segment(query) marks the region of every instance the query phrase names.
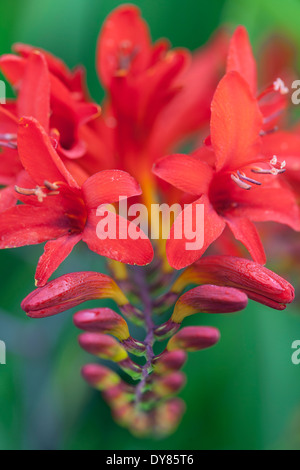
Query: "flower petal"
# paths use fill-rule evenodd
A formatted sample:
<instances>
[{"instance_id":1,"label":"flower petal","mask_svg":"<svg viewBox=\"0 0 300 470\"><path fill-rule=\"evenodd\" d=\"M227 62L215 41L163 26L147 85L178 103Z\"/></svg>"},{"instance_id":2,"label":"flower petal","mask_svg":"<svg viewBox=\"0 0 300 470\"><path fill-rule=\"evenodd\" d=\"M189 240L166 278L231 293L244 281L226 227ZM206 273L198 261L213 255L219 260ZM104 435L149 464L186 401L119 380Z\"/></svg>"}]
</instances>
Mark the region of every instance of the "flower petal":
<instances>
[{"instance_id":1,"label":"flower petal","mask_svg":"<svg viewBox=\"0 0 300 470\"><path fill-rule=\"evenodd\" d=\"M43 127L48 134L49 130L50 108L50 78L47 63L43 55L39 51L34 51L29 57L25 71L25 75L23 79L22 85L18 99L18 106L19 116L34 117Z\"/></svg>"},{"instance_id":2,"label":"flower petal","mask_svg":"<svg viewBox=\"0 0 300 470\"><path fill-rule=\"evenodd\" d=\"M163 158L156 163L153 168L153 173L165 181L166 181L182 191L195 195L200 195L207 192L213 175L213 169L206 163L198 160L188 155L175 154Z\"/></svg>"},{"instance_id":3,"label":"flower petal","mask_svg":"<svg viewBox=\"0 0 300 470\"><path fill-rule=\"evenodd\" d=\"M106 170L95 174L84 183L82 189L87 206L92 209L97 207L102 204L109 204L117 202L121 199L137 196L141 194L141 189L137 181L126 172L118 170Z\"/></svg>"},{"instance_id":4,"label":"flower petal","mask_svg":"<svg viewBox=\"0 0 300 470\"><path fill-rule=\"evenodd\" d=\"M11 248L42 243L51 239L57 238L67 233L69 226L68 218L61 218L59 214L45 206L45 208L22 205L18 205L0 214L0 249L7 248Z\"/></svg>"},{"instance_id":5,"label":"flower petal","mask_svg":"<svg viewBox=\"0 0 300 470\"><path fill-rule=\"evenodd\" d=\"M211 129L211 141L217 157L217 170L235 170L242 168L251 163L257 162L261 144L261 139L259 135L262 128L262 116L256 100L252 95L246 82L237 72L233 71L226 74L219 84L213 99L212 106Z\"/></svg>"},{"instance_id":6,"label":"flower petal","mask_svg":"<svg viewBox=\"0 0 300 470\"><path fill-rule=\"evenodd\" d=\"M220 236L225 228L225 222L214 210L207 197L204 195L192 204L186 207L186 209L178 216L173 225L166 247L168 260L171 266L176 269L181 269L188 266L200 258L211 244ZM199 249L192 250L188 248L188 245L195 242L197 240L188 240L186 230L187 226L196 228L200 238L201 231L202 229L204 235L203 239L204 243ZM204 205L204 228L202 224L203 220L200 221L199 226L195 227L195 223L197 222L197 207L200 205Z\"/></svg>"},{"instance_id":7,"label":"flower petal","mask_svg":"<svg viewBox=\"0 0 300 470\"><path fill-rule=\"evenodd\" d=\"M45 285L48 280L60 265L67 257L71 252L74 247L82 238L81 234L79 235L69 235L69 234L54 240L48 241L45 246L44 254L40 257L37 268L35 277L36 279L36 286L41 287Z\"/></svg>"},{"instance_id":8,"label":"flower petal","mask_svg":"<svg viewBox=\"0 0 300 470\"><path fill-rule=\"evenodd\" d=\"M266 256L264 248L261 240L257 230L253 223L249 219L245 218L240 218L234 217L228 218L227 216L226 220L232 232L236 239L242 243L247 249L252 257L254 261L262 265L266 265Z\"/></svg>"},{"instance_id":9,"label":"flower petal","mask_svg":"<svg viewBox=\"0 0 300 470\"><path fill-rule=\"evenodd\" d=\"M67 170L65 166L53 147L49 137L41 125L34 118L22 118L19 125L18 138L18 147L20 158L25 168L34 181L39 185L43 185L45 180L49 181L52 183L61 181L65 181L72 187L78 188L78 185L72 176Z\"/></svg>"},{"instance_id":10,"label":"flower petal","mask_svg":"<svg viewBox=\"0 0 300 470\"><path fill-rule=\"evenodd\" d=\"M132 223L125 219L111 212L107 212L106 221L108 225L108 232L104 232L102 227L98 225L103 219L103 217L98 217L95 211L91 211L84 229L82 239L88 246L91 250L101 255L120 262L132 265L147 265L153 260L153 249L150 241L140 229ZM141 238L134 239L130 232L136 233Z\"/></svg>"},{"instance_id":11,"label":"flower petal","mask_svg":"<svg viewBox=\"0 0 300 470\"><path fill-rule=\"evenodd\" d=\"M299 231L300 227L300 221L299 208L294 193L287 184L278 177L269 176L271 177L264 177L262 186L253 188L249 191L242 190L235 185L231 185L231 190L227 197L228 205L230 209L224 213L225 217L230 217L247 218L255 222L262 222L271 221L287 225L295 230ZM235 204L230 207L230 200Z\"/></svg>"},{"instance_id":12,"label":"flower petal","mask_svg":"<svg viewBox=\"0 0 300 470\"><path fill-rule=\"evenodd\" d=\"M257 71L256 62L254 57L246 28L243 26L238 26L230 42L230 44L227 61L227 72L233 71L237 71L248 83L253 94L255 96L257 92Z\"/></svg>"}]
</instances>

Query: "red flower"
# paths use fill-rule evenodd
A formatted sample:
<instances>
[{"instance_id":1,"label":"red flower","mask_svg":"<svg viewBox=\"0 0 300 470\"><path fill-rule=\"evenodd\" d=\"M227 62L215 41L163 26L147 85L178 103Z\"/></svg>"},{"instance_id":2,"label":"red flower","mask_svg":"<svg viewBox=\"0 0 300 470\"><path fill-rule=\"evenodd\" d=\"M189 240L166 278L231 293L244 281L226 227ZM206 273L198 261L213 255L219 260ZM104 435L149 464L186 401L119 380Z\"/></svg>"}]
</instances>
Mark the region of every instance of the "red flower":
<instances>
[{"instance_id":1,"label":"red flower","mask_svg":"<svg viewBox=\"0 0 300 470\"><path fill-rule=\"evenodd\" d=\"M263 247L253 221L274 221L288 225L297 230L299 229L299 212L293 192L275 176L283 171L281 164L275 158L264 168L267 159L261 153L261 139L260 134L263 125L262 116L257 103L250 91L249 86L238 72L233 71L226 74L218 86L212 104L211 131L211 146L205 146L192 156L174 155L163 158L154 166L154 173L176 187L194 196L202 196L192 204L193 214L198 204L203 204L205 214L204 237L204 245L202 249L190 251L186 250L187 238L175 239L174 234L183 223L185 210L177 219L173 225L167 245L167 256L172 267L178 269L188 266L201 257L206 250L222 233L228 224L236 239L242 242L249 251L254 260L263 265L266 261ZM257 179L247 176L251 170L257 174ZM258 162L262 162L263 167L257 166Z\"/></svg>"},{"instance_id":2,"label":"red flower","mask_svg":"<svg viewBox=\"0 0 300 470\"><path fill-rule=\"evenodd\" d=\"M119 201L119 197L129 197L141 194L139 186L133 178L126 173L118 170L103 171L86 180L81 187L68 171L55 151L48 136L43 128L36 120L24 118L21 122L18 137L18 147L21 160L30 177L31 181L25 176L23 188L17 188L21 200L25 201L25 205L19 205L0 214L0 248L8 248L41 243L48 241L45 247L45 251L39 262L36 275L38 285L43 285L80 240L84 241L93 252L125 263L145 265L152 260L153 252L150 241L144 236L138 240L132 240L128 233L130 223L112 212L109 213L110 221L118 227L121 221L121 227L114 238L110 236L106 239L99 239L96 233L97 224L102 219L96 216L96 209L103 204L109 204Z\"/></svg>"},{"instance_id":3,"label":"red flower","mask_svg":"<svg viewBox=\"0 0 300 470\"><path fill-rule=\"evenodd\" d=\"M85 144L80 138L79 132L81 127L99 114L99 107L85 100L82 92L74 92L67 80L72 81L63 65L50 55L27 46L19 46L17 50L22 50L24 57L12 55L3 55L0 59L0 70L18 93L16 114L20 117L35 117L49 134L53 136L57 146L57 150L60 155L67 158L78 158L83 156L87 150Z\"/></svg>"}]
</instances>

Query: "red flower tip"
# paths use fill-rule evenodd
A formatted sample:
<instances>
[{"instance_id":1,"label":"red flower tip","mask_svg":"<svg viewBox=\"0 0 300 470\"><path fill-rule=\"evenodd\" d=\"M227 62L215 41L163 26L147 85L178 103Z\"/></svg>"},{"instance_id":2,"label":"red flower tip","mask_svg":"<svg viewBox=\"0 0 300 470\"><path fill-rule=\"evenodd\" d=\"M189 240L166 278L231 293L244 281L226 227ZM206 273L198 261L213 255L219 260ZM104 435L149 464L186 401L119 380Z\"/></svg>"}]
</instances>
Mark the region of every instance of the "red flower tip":
<instances>
[{"instance_id":1,"label":"red flower tip","mask_svg":"<svg viewBox=\"0 0 300 470\"><path fill-rule=\"evenodd\" d=\"M121 341L127 340L130 336L127 323L121 316L109 308L100 308L94 309L86 310L78 312L74 315L74 323L76 327L82 330L91 332L95 331L99 333L107 334L111 334Z\"/></svg>"},{"instance_id":2,"label":"red flower tip","mask_svg":"<svg viewBox=\"0 0 300 470\"><path fill-rule=\"evenodd\" d=\"M76 306L86 301L96 299L109 298L113 299L120 305L125 305L128 301L116 283L108 276L99 273L91 272L79 272L72 273L62 276L35 290L24 299L21 305L22 309L32 318L40 318L54 315L60 313Z\"/></svg>"},{"instance_id":3,"label":"red flower tip","mask_svg":"<svg viewBox=\"0 0 300 470\"><path fill-rule=\"evenodd\" d=\"M248 301L247 295L237 289L217 286L213 285L207 285L194 288L180 297L175 306L175 308L170 321L180 324L184 318L199 312L214 314L231 313L240 311L246 308Z\"/></svg>"},{"instance_id":4,"label":"red flower tip","mask_svg":"<svg viewBox=\"0 0 300 470\"><path fill-rule=\"evenodd\" d=\"M187 327L182 329L171 338L168 343L167 348L168 351L185 350L183 351L192 352L197 351L209 348L215 345L219 342L220 338L220 332L216 328L208 327L196 327Z\"/></svg>"},{"instance_id":5,"label":"red flower tip","mask_svg":"<svg viewBox=\"0 0 300 470\"><path fill-rule=\"evenodd\" d=\"M161 356L157 358L154 365L154 369L155 373L159 375L163 375L172 371L176 371L182 368L186 361L187 357L186 353L182 350L176 350L172 351L165 351Z\"/></svg>"},{"instance_id":6,"label":"red flower tip","mask_svg":"<svg viewBox=\"0 0 300 470\"><path fill-rule=\"evenodd\" d=\"M286 304L293 302L295 295L294 287L287 281L273 272L257 263L246 259L228 256L208 256L200 260L192 266L184 271L174 284L172 291L178 293L185 289L190 284L201 284L212 283L216 285L236 288L244 292L251 299L273 308L281 310L286 308Z\"/></svg>"},{"instance_id":7,"label":"red flower tip","mask_svg":"<svg viewBox=\"0 0 300 470\"><path fill-rule=\"evenodd\" d=\"M85 380L93 387L98 389L102 391L107 390L114 387L119 384L120 384L121 380L119 376L115 373L109 369L103 366L95 364L88 364L82 368L82 375Z\"/></svg>"}]
</instances>

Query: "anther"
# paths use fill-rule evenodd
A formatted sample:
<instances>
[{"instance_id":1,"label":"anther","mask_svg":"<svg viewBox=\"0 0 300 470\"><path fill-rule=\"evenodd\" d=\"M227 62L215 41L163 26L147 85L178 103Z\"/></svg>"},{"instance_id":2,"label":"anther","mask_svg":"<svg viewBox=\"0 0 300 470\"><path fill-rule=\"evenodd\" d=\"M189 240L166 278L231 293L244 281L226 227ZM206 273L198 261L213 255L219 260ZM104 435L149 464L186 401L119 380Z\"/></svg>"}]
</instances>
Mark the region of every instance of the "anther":
<instances>
[{"instance_id":1,"label":"anther","mask_svg":"<svg viewBox=\"0 0 300 470\"><path fill-rule=\"evenodd\" d=\"M56 183L50 183L49 181L45 180L44 182L44 186L49 190L52 191L56 191L60 188L59 187Z\"/></svg>"},{"instance_id":2,"label":"anther","mask_svg":"<svg viewBox=\"0 0 300 470\"><path fill-rule=\"evenodd\" d=\"M281 78L277 78L277 80L273 82L273 85L274 91L278 91L280 94L284 95L289 93L289 89L286 86L284 82Z\"/></svg>"},{"instance_id":3,"label":"anther","mask_svg":"<svg viewBox=\"0 0 300 470\"><path fill-rule=\"evenodd\" d=\"M260 136L264 137L263 136L272 134L278 131L280 127L276 126L274 128L266 130L261 130L260 132Z\"/></svg>"},{"instance_id":4,"label":"anther","mask_svg":"<svg viewBox=\"0 0 300 470\"><path fill-rule=\"evenodd\" d=\"M39 202L42 203L44 198L48 196L47 195L46 192L45 194L42 188L38 186L36 188L32 189L22 188L18 186L15 186L15 191L19 194L27 196L36 196Z\"/></svg>"}]
</instances>

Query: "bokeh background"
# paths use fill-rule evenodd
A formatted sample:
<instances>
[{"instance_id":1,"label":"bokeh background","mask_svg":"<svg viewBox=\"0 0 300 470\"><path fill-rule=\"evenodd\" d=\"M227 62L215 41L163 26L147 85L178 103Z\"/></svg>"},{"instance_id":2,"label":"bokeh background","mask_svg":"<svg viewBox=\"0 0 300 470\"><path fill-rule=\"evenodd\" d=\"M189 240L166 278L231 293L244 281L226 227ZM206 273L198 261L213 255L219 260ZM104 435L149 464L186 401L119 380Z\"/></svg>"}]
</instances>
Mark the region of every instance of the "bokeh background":
<instances>
[{"instance_id":1,"label":"bokeh background","mask_svg":"<svg viewBox=\"0 0 300 470\"><path fill-rule=\"evenodd\" d=\"M209 318L199 315L197 319L199 324L208 324L219 327L222 333L222 340L218 346L211 350L191 355L185 369L189 381L181 396L189 405L180 427L170 438L155 441L135 438L112 421L109 410L98 394L85 385L80 376L80 367L92 359L77 346L78 332L73 325L71 312L43 320L28 320L20 307L20 302L34 287L34 273L37 260L42 251L42 246L0 252L0 338L7 344L7 366L0 365L0 449L154 449L300 449L300 368L291 363L292 342L300 338L300 318L295 305L283 313L274 311L252 303L246 311L238 315ZM0 28L0 53L8 53L13 42L25 42L45 48L62 58L71 68L80 62L87 67L89 85L92 96L99 101L102 95L94 67L95 46L99 29L106 15L121 2L113 0L11 0L1 3ZM130 2L141 7L144 15L151 27L153 38L168 37L174 46L184 46L194 50L205 43L213 31L221 24L226 23L232 30L237 23L246 25L257 52L266 36L274 31L284 33L300 48L300 4L299 0L180 0L142 0ZM58 274L78 270L103 270L103 260L87 252L84 247L78 247L60 270Z\"/></svg>"}]
</instances>

